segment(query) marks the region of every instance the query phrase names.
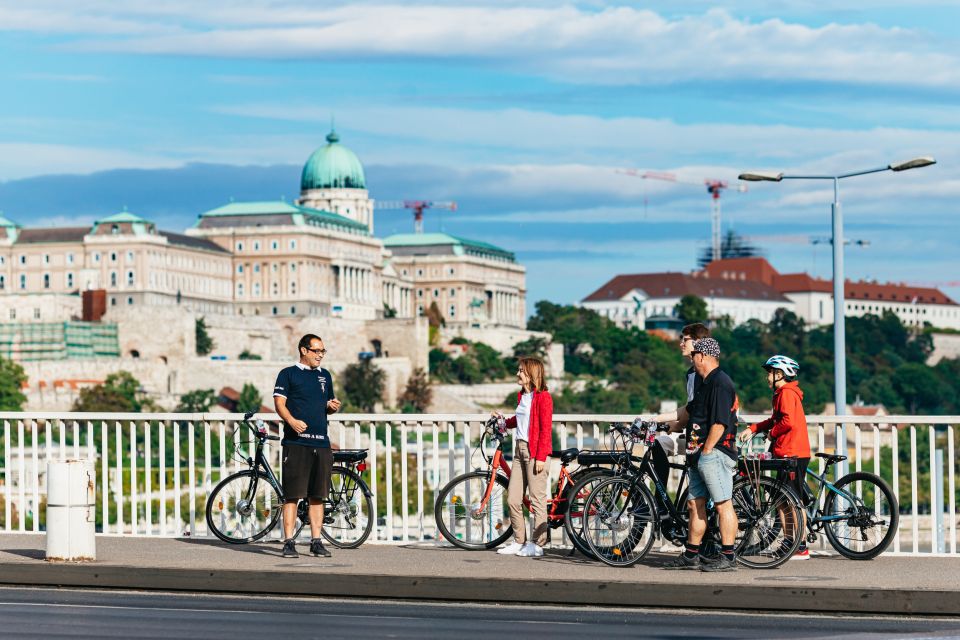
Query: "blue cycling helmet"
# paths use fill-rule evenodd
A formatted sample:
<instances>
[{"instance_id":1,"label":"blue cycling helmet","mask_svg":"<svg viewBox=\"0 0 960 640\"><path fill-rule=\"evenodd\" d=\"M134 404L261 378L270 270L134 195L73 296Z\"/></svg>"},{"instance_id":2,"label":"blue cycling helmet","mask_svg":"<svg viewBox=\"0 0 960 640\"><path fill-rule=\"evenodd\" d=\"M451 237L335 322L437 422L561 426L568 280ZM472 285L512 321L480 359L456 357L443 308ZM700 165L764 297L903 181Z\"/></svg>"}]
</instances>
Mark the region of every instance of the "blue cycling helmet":
<instances>
[{"instance_id":1,"label":"blue cycling helmet","mask_svg":"<svg viewBox=\"0 0 960 640\"><path fill-rule=\"evenodd\" d=\"M800 366L796 361L786 356L780 355L774 355L767 360L763 366L766 370L777 369L782 371L786 377L793 378L797 376Z\"/></svg>"}]
</instances>

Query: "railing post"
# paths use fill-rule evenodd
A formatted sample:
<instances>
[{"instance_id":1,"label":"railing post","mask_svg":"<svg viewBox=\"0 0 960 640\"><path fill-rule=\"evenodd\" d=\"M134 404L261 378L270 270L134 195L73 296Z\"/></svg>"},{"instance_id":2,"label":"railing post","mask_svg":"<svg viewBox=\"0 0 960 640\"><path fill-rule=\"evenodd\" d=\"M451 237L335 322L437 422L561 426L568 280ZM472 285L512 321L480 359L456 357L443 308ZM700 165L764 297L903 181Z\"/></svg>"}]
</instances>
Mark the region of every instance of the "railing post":
<instances>
[{"instance_id":1,"label":"railing post","mask_svg":"<svg viewBox=\"0 0 960 640\"><path fill-rule=\"evenodd\" d=\"M915 554L919 551L918 493L918 480L916 425L910 424L910 441L911 475L912 507L912 549Z\"/></svg>"},{"instance_id":2,"label":"railing post","mask_svg":"<svg viewBox=\"0 0 960 640\"><path fill-rule=\"evenodd\" d=\"M899 437L900 429L898 425L893 424L892 453L892 469L893 491L899 506L902 511L902 501L900 495L899 470ZM898 527L893 544L894 548L894 552L900 552L901 540L901 528Z\"/></svg>"},{"instance_id":3,"label":"railing post","mask_svg":"<svg viewBox=\"0 0 960 640\"><path fill-rule=\"evenodd\" d=\"M949 498L948 500L950 539L950 551L951 555L957 554L956 525L956 502L955 471L956 461L954 445L954 425L947 425L947 438L948 454L947 459L949 460L948 481Z\"/></svg>"}]
</instances>

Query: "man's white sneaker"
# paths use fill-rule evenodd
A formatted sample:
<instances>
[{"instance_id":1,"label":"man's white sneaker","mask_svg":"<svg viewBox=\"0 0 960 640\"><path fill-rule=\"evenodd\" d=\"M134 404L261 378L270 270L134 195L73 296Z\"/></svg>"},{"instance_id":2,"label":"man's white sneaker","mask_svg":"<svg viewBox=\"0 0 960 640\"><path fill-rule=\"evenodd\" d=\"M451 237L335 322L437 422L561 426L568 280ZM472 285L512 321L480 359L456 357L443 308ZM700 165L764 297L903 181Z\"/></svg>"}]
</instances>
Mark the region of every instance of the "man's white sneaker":
<instances>
[{"instance_id":1,"label":"man's white sneaker","mask_svg":"<svg viewBox=\"0 0 960 640\"><path fill-rule=\"evenodd\" d=\"M524 544L517 554L518 556L525 557L541 557L545 554L543 550L540 546L529 542Z\"/></svg>"},{"instance_id":2,"label":"man's white sneaker","mask_svg":"<svg viewBox=\"0 0 960 640\"><path fill-rule=\"evenodd\" d=\"M513 542L508 545L497 550L497 553L503 555L517 555L526 546L516 542Z\"/></svg>"}]
</instances>

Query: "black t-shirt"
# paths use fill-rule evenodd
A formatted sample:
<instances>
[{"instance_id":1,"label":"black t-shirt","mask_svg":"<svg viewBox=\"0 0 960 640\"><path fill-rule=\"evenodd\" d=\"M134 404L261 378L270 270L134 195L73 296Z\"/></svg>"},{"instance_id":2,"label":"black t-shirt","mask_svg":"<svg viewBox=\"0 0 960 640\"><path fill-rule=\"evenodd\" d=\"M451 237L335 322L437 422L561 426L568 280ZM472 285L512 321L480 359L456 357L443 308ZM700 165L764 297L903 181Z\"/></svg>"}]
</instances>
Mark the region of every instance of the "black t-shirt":
<instances>
[{"instance_id":1,"label":"black t-shirt","mask_svg":"<svg viewBox=\"0 0 960 640\"><path fill-rule=\"evenodd\" d=\"M322 368L314 369L304 368L294 365L281 370L275 384L274 396L286 397L286 407L295 419L304 421L309 427L300 435L285 423L283 445L298 445L325 448L330 447L326 406L328 401L335 398L331 373Z\"/></svg>"},{"instance_id":2,"label":"black t-shirt","mask_svg":"<svg viewBox=\"0 0 960 640\"><path fill-rule=\"evenodd\" d=\"M709 434L711 426L715 424L724 424L724 432L715 448L735 460L737 459L736 437L738 400L733 383L729 376L718 367L705 377L695 392L694 399L686 406L690 417L686 432L687 452L687 466L695 465L698 461L703 446Z\"/></svg>"}]
</instances>

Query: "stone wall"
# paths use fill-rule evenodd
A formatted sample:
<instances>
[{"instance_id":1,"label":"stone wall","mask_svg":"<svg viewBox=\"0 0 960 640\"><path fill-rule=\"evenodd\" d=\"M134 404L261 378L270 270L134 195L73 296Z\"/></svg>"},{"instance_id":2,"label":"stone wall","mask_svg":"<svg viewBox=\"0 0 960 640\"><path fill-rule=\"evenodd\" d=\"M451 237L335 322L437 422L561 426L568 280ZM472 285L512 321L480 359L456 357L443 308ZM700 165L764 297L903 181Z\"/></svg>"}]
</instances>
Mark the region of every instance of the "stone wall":
<instances>
[{"instance_id":1,"label":"stone wall","mask_svg":"<svg viewBox=\"0 0 960 640\"><path fill-rule=\"evenodd\" d=\"M117 359L45 361L21 363L28 377L28 386L24 390L28 400L26 411L68 411L78 396L80 389L102 383L112 372L127 371L139 380L148 396L166 410L173 410L180 396L189 391L209 388L218 391L227 385L239 390L247 383L252 383L264 399L264 404L270 406L274 383L278 372L293 362L292 358L274 361L213 360L208 358L175 359L166 363L139 358L126 357ZM408 358L374 358L373 363L386 373L384 407L395 408L413 368ZM355 360L330 359L322 365L331 371L336 381L346 366Z\"/></svg>"},{"instance_id":2,"label":"stone wall","mask_svg":"<svg viewBox=\"0 0 960 640\"><path fill-rule=\"evenodd\" d=\"M927 364L933 366L943 358L952 359L960 358L960 334L936 333L932 333L934 349L927 361Z\"/></svg>"}]
</instances>

